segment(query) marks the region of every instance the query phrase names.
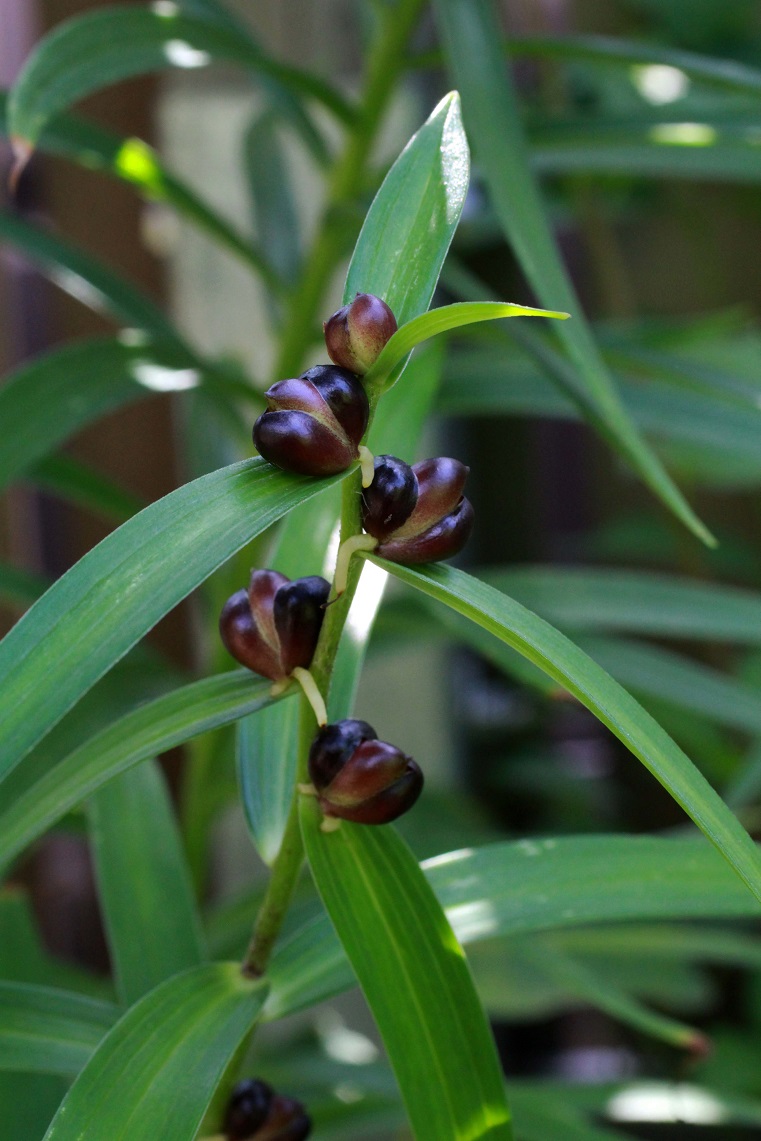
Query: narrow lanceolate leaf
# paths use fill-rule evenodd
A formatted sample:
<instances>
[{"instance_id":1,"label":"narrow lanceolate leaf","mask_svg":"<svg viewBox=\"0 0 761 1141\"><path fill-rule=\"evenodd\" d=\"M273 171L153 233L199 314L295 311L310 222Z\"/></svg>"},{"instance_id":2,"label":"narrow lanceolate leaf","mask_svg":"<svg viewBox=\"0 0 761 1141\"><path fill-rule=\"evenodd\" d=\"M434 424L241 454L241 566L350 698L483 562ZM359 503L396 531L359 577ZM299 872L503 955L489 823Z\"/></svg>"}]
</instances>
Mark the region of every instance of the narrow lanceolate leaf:
<instances>
[{"instance_id":1,"label":"narrow lanceolate leaf","mask_svg":"<svg viewBox=\"0 0 761 1141\"><path fill-rule=\"evenodd\" d=\"M163 165L156 151L141 139L121 136L79 117L63 115L56 117L47 124L38 144L40 150L69 158L90 170L96 170L122 180L135 187L147 199L160 201L168 205L262 275L272 287L278 288L279 280L254 243L209 206L184 182L170 173ZM0 135L7 137L7 93L0 91Z\"/></svg>"},{"instance_id":2,"label":"narrow lanceolate leaf","mask_svg":"<svg viewBox=\"0 0 761 1141\"><path fill-rule=\"evenodd\" d=\"M0 866L4 866L71 808L112 779L138 763L161 753L199 734L232 722L268 704L271 683L254 677L246 670L219 675L180 689L139 707L93 737L56 764L43 767L27 781L23 781L26 762L22 762L8 782L13 786L16 774L22 778L23 794L15 798L6 795L0 784L1 804Z\"/></svg>"},{"instance_id":3,"label":"narrow lanceolate leaf","mask_svg":"<svg viewBox=\"0 0 761 1141\"><path fill-rule=\"evenodd\" d=\"M428 309L445 257L458 223L468 186L470 168L467 141L463 131L458 94L452 93L442 100L393 165L374 200L359 236L347 275L344 291L344 302L351 300L357 292L372 292L387 301L400 326Z\"/></svg>"},{"instance_id":4,"label":"narrow lanceolate leaf","mask_svg":"<svg viewBox=\"0 0 761 1141\"><path fill-rule=\"evenodd\" d=\"M3 447L0 451L0 487L18 477L81 428L109 412L148 397L157 391L178 391L200 382L201 376L193 367L192 358L170 346L128 344L117 338L105 337L73 343L52 351L25 364L0 386L0 422L4 427Z\"/></svg>"},{"instance_id":5,"label":"narrow lanceolate leaf","mask_svg":"<svg viewBox=\"0 0 761 1141\"><path fill-rule=\"evenodd\" d=\"M463 1141L480 1138L509 1140L512 1136L501 1071L490 1029L476 994L464 955L437 901L411 852L392 829L363 827L343 822L337 832L326 834L319 829L321 814L314 800L302 798L302 827L310 866L321 895L379 1027L404 1100L415 1136L422 1141Z\"/></svg>"},{"instance_id":6,"label":"narrow lanceolate leaf","mask_svg":"<svg viewBox=\"0 0 761 1141\"><path fill-rule=\"evenodd\" d=\"M656 777L717 848L726 857L757 898L761 900L761 858L746 831L686 755L625 690L562 634L504 594L464 573L441 564L415 569L377 560L385 569L482 626L532 661L594 713Z\"/></svg>"},{"instance_id":7,"label":"narrow lanceolate leaf","mask_svg":"<svg viewBox=\"0 0 761 1141\"><path fill-rule=\"evenodd\" d=\"M80 1141L84 1138L106 1138L115 1141L160 1137L165 1141L193 1141L214 1092L236 1050L258 1016L266 991L265 985L244 980L236 964L215 964L192 969L172 978L147 995L128 1012L108 1034L74 1084L46 1134L45 1141Z\"/></svg>"},{"instance_id":8,"label":"narrow lanceolate leaf","mask_svg":"<svg viewBox=\"0 0 761 1141\"><path fill-rule=\"evenodd\" d=\"M172 806L161 770L149 760L108 783L93 796L89 804L90 836L99 896L119 997L128 1007L166 979L190 967L198 966L205 957L198 914Z\"/></svg>"},{"instance_id":9,"label":"narrow lanceolate leaf","mask_svg":"<svg viewBox=\"0 0 761 1141\"><path fill-rule=\"evenodd\" d=\"M39 1072L77 1075L120 1014L119 1007L77 994L53 988L19 983L0 982L0 1069L18 1072Z\"/></svg>"},{"instance_id":10,"label":"narrow lanceolate leaf","mask_svg":"<svg viewBox=\"0 0 761 1141\"><path fill-rule=\"evenodd\" d=\"M365 376L364 383L369 386L391 375L393 369L414 347L434 336L474 323L519 316L552 318L566 320L571 314L528 307L510 303L494 302L461 302L428 311L409 321L395 332L384 347L378 358Z\"/></svg>"},{"instance_id":11,"label":"narrow lanceolate leaf","mask_svg":"<svg viewBox=\"0 0 761 1141\"><path fill-rule=\"evenodd\" d=\"M159 307L145 294L95 258L85 253L67 240L51 232L37 227L15 215L0 211L0 238L19 249L38 264L47 277L62 289L94 311L111 317L121 323L143 330L175 347L186 348L185 344Z\"/></svg>"},{"instance_id":12,"label":"narrow lanceolate leaf","mask_svg":"<svg viewBox=\"0 0 761 1141\"><path fill-rule=\"evenodd\" d=\"M464 946L493 938L593 924L635 920L757 918L761 912L758 903L715 850L701 840L677 840L649 837L593 836L498 843L444 854L421 865L457 936ZM354 976L327 916L312 917L283 940L275 953L270 974L272 985L265 1016L275 1019L325 999L354 985Z\"/></svg>"},{"instance_id":13,"label":"narrow lanceolate leaf","mask_svg":"<svg viewBox=\"0 0 761 1141\"><path fill-rule=\"evenodd\" d=\"M12 769L78 699L160 619L228 557L294 507L317 494L332 481L284 474L259 458L237 464L198 479L150 506L102 541L53 586L0 643L0 777Z\"/></svg>"},{"instance_id":14,"label":"narrow lanceolate leaf","mask_svg":"<svg viewBox=\"0 0 761 1141\"><path fill-rule=\"evenodd\" d=\"M33 465L27 472L27 479L34 484L74 504L97 513L116 523L123 523L147 504L99 471L65 454L47 456Z\"/></svg>"},{"instance_id":15,"label":"narrow lanceolate leaf","mask_svg":"<svg viewBox=\"0 0 761 1141\"><path fill-rule=\"evenodd\" d=\"M530 170L528 151L513 89L507 72L501 46L502 39L492 0L435 0L434 4L452 72L462 94L469 136L476 150L497 216L533 288L548 307L569 310L575 319L556 327L574 366L572 394L609 441L621 451L648 484L682 521L706 542L712 539L661 465L639 435L622 404L580 308L573 287L557 251L539 193Z\"/></svg>"},{"instance_id":16,"label":"narrow lanceolate leaf","mask_svg":"<svg viewBox=\"0 0 761 1141\"><path fill-rule=\"evenodd\" d=\"M94 91L130 77L172 67L189 69L207 66L215 59L238 64L259 74L282 113L287 114L319 157L324 155L324 143L301 104L302 95L319 101L341 120L349 121L353 113L338 91L311 74L280 64L264 52L252 39L218 23L183 15L178 9L164 12L141 7L114 6L101 9L67 20L41 41L30 57L10 97L8 108L9 131L21 162L30 154L49 120Z\"/></svg>"}]
</instances>

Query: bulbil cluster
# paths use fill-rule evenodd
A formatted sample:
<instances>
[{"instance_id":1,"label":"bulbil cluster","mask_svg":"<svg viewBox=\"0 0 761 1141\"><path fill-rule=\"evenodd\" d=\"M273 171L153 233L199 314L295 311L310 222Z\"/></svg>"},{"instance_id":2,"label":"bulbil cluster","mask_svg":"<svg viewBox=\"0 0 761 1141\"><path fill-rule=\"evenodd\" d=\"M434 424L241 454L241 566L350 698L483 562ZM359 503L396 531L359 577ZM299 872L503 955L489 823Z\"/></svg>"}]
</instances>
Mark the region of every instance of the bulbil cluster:
<instances>
[{"instance_id":1,"label":"bulbil cluster","mask_svg":"<svg viewBox=\"0 0 761 1141\"><path fill-rule=\"evenodd\" d=\"M423 563L450 557L460 551L472 531L473 509L462 493L469 468L453 458L437 457L410 466L391 454L373 458L362 443L369 421L369 402L361 378L372 366L398 327L392 311L380 298L358 293L355 300L335 313L323 326L331 364L315 366L297 378L279 381L266 392L267 409L254 423L253 440L264 459L287 471L316 476L336 475L360 458L363 467L362 522L366 535L352 537L343 545L333 586L340 595L349 559L361 546L399 563ZM327 725L323 699L309 670L316 650L331 586L317 575L292 581L274 570L253 570L248 589L238 591L226 602L219 621L223 644L239 663L276 683L273 692L281 692L295 677L312 703L320 727L310 749L308 765L311 782L300 791L316 796L325 818L322 828L330 830L344 820L367 825L391 822L412 807L421 793L424 777L416 762L395 746L379 740L374 729L364 721L349 719ZM308 1135L291 1122L279 1124L283 1101L262 1082L249 1082L237 1088L229 1107L226 1127L230 1141L251 1137L269 1141L295 1141ZM248 1125L236 1124L246 1109Z\"/></svg>"},{"instance_id":2,"label":"bulbil cluster","mask_svg":"<svg viewBox=\"0 0 761 1141\"><path fill-rule=\"evenodd\" d=\"M304 1141L311 1134L311 1121L300 1102L276 1093L268 1084L258 1079L248 1079L237 1084L233 1090L226 1109L223 1128L226 1141Z\"/></svg>"}]
</instances>

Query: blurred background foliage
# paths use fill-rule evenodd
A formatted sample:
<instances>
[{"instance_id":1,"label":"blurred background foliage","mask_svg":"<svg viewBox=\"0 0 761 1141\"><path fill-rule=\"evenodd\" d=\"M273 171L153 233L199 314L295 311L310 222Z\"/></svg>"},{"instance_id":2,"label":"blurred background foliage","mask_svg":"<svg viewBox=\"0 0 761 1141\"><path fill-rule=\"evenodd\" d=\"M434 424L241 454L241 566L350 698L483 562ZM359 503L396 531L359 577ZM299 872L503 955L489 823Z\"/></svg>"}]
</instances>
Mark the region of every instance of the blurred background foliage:
<instances>
[{"instance_id":1,"label":"blurred background foliage","mask_svg":"<svg viewBox=\"0 0 761 1141\"><path fill-rule=\"evenodd\" d=\"M761 126L761 12L753 0L526 0L502 5L532 170L539 176L552 231L627 410L719 542L710 550L675 520L586 422L563 380L569 366L549 331L514 322L462 330L447 346L427 449L467 457L478 526L466 560L476 570L565 631L641 701L680 743L755 835L761 827L761 329ZM289 329L282 287L299 281L324 202L324 153L335 145L336 121L322 109L311 148L284 121L281 107L228 63L198 70L187 62L160 79L136 79L87 99L80 119L60 120L0 214L2 360L10 386L27 384L29 412L49 400L52 372L84 379L64 418L55 404L37 443L13 452L24 424L6 421L0 602L5 625L109 529L180 482L248 454L248 426ZM522 1139L761 1137L761 942L751 921L686 922L678 912L671 922L627 922L487 938L472 951L473 970L496 1029ZM491 841L599 833L680 833L685 819L673 801L590 714L448 611L402 591L389 593L376 628L356 712L402 740L432 776L430 793L400 827L420 858ZM81 813L71 813L32 854L0 899L0 953L5 977L109 996L106 952ZM310 1102L324 1138L404 1136L400 1106L361 1003L354 995L269 1028L254 1047L257 1072ZM222 954L240 954L260 880L236 796L234 733L224 729L164 758L214 947ZM160 624L147 647L128 656L51 736L57 751L189 674L228 667L214 637L213 615L244 566L266 561L269 537ZM353 92L380 5L289 2L229 5L275 57ZM423 8L362 186L344 203L333 235L336 263L318 315L334 309L346 260L374 190L400 144L454 80L437 41L435 13ZM544 305L511 247L476 144L473 183L436 302L486 296ZM62 1077L2 1074L0 1138L38 1138L62 1094ZM5 6L2 78L10 84L36 32L88 7L79 0ZM178 184L157 197L152 153L122 139L153 142ZM180 393L183 369L203 372L202 388ZM144 330L142 342L114 336L123 326ZM92 376L112 378L95 401ZM303 908L316 907L305 882Z\"/></svg>"}]
</instances>

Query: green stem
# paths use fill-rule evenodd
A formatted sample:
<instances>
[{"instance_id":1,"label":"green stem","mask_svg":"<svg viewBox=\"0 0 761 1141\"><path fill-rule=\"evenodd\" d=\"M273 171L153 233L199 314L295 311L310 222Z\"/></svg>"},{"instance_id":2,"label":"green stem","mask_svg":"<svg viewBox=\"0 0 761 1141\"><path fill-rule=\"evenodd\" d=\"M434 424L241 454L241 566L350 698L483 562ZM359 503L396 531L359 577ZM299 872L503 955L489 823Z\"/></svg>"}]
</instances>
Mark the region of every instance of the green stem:
<instances>
[{"instance_id":1,"label":"green stem","mask_svg":"<svg viewBox=\"0 0 761 1141\"><path fill-rule=\"evenodd\" d=\"M333 167L318 235L303 270L298 286L290 297L283 323L283 335L276 368L276 379L298 373L318 321L319 309L328 284L344 251L347 218L351 207L364 183L365 168L382 119L406 62L406 47L422 6L422 0L401 0L394 7L388 6L382 17L382 28L368 56L363 97L354 126L343 152Z\"/></svg>"},{"instance_id":2,"label":"green stem","mask_svg":"<svg viewBox=\"0 0 761 1141\"><path fill-rule=\"evenodd\" d=\"M381 29L368 57L363 96L356 121L343 152L332 169L321 225L297 287L290 298L283 323L283 333L276 368L277 379L296 374L308 349L326 288L344 249L346 215L364 182L365 168L379 127L406 60L406 45L419 16L423 0L402 0L384 10ZM273 864L272 875L242 967L244 973L253 977L263 976L297 882L303 858L303 843L299 829L298 794L295 790L281 848ZM340 638L361 573L362 561L355 558L350 565L346 590L327 609L319 641L310 671L322 695L327 696ZM361 475L359 470L343 482L340 542L362 530L360 513ZM298 770L298 782L308 781L307 758L316 723L313 710L302 697Z\"/></svg>"}]
</instances>

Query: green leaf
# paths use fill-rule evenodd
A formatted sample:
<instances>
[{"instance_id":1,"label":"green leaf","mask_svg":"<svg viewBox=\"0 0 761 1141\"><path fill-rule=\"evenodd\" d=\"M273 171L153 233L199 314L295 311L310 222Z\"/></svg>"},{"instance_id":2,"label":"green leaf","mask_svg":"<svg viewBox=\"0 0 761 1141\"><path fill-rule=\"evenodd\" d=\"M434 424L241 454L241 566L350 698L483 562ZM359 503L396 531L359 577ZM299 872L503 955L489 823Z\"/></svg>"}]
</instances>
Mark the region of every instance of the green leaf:
<instances>
[{"instance_id":1,"label":"green leaf","mask_svg":"<svg viewBox=\"0 0 761 1141\"><path fill-rule=\"evenodd\" d=\"M244 138L244 170L248 183L256 232L269 263L276 271L280 280L292 285L298 276L302 258L300 235L300 221L291 186L291 180L282 145L282 127L272 112L266 112L253 120Z\"/></svg>"},{"instance_id":2,"label":"green leaf","mask_svg":"<svg viewBox=\"0 0 761 1141\"><path fill-rule=\"evenodd\" d=\"M118 523L124 522L144 507L145 503L106 476L68 455L60 454L46 457L35 464L27 471L27 478L36 485L76 505L95 512Z\"/></svg>"},{"instance_id":3,"label":"green leaf","mask_svg":"<svg viewBox=\"0 0 761 1141\"><path fill-rule=\"evenodd\" d=\"M110 781L92 797L88 807L91 843L100 904L106 930L119 997L128 1007L168 977L200 964L205 958L198 915L171 802L160 768L150 760Z\"/></svg>"},{"instance_id":4,"label":"green leaf","mask_svg":"<svg viewBox=\"0 0 761 1141\"><path fill-rule=\"evenodd\" d=\"M266 992L265 985L244 980L236 964L212 964L184 972L162 984L133 1007L110 1032L77 1079L46 1134L46 1141L79 1141L84 1137L108 1137L114 1141L162 1136L163 1141L193 1141L212 1096L236 1050L258 1016Z\"/></svg>"},{"instance_id":5,"label":"green leaf","mask_svg":"<svg viewBox=\"0 0 761 1141\"><path fill-rule=\"evenodd\" d=\"M482 940L578 926L631 920L759 918L759 904L724 861L704 840L617 836L595 836L504 842L450 852L424 862L422 867L460 942L467 946ZM326 915L310 917L280 942L273 958L270 975L272 989L266 1005L266 1018L276 1019L327 998L353 985L354 979L339 942Z\"/></svg>"},{"instance_id":6,"label":"green leaf","mask_svg":"<svg viewBox=\"0 0 761 1141\"><path fill-rule=\"evenodd\" d=\"M203 67L215 60L235 63L259 73L283 112L288 114L320 158L324 155L324 144L294 93L317 100L343 122L350 122L354 114L340 94L332 87L307 72L280 64L267 54L250 38L225 26L173 12L115 5L90 12L63 22L37 45L10 95L8 107L9 132L21 155L34 147L49 120L92 92L126 78L175 66L183 69Z\"/></svg>"},{"instance_id":7,"label":"green leaf","mask_svg":"<svg viewBox=\"0 0 761 1141\"><path fill-rule=\"evenodd\" d=\"M628 693L559 632L507 596L457 570L438 563L418 570L378 560L379 564L404 581L468 617L517 650L564 687L600 719L653 774L731 864L757 898L761 900L761 857L744 829L690 760Z\"/></svg>"},{"instance_id":8,"label":"green leaf","mask_svg":"<svg viewBox=\"0 0 761 1141\"><path fill-rule=\"evenodd\" d=\"M629 633L656 637L722 641L753 645L761 644L761 595L735 587L707 583L690 578L639 570L599 567L529 565L487 570L482 575L490 584L564 629Z\"/></svg>"},{"instance_id":9,"label":"green leaf","mask_svg":"<svg viewBox=\"0 0 761 1141\"><path fill-rule=\"evenodd\" d=\"M0 1070L55 1073L65 1075L77 1075L119 1015L119 1008L81 995L47 987L0 981Z\"/></svg>"},{"instance_id":10,"label":"green leaf","mask_svg":"<svg viewBox=\"0 0 761 1141\"><path fill-rule=\"evenodd\" d=\"M464 956L435 898L410 851L393 830L365 828L343 822L338 831L327 835L318 828L321 814L315 802L302 797L301 822L308 858L319 890L373 1012L397 1078L415 1136L426 1141L512 1137L501 1072L488 1024L476 995Z\"/></svg>"},{"instance_id":11,"label":"green leaf","mask_svg":"<svg viewBox=\"0 0 761 1141\"><path fill-rule=\"evenodd\" d=\"M149 507L106 538L51 587L0 643L0 758L0 776L4 776L116 660L120 658L164 615L234 552L289 511L343 476L325 480L289 475L256 458L215 472L184 486Z\"/></svg>"},{"instance_id":12,"label":"green leaf","mask_svg":"<svg viewBox=\"0 0 761 1141\"><path fill-rule=\"evenodd\" d=\"M67 240L37 227L15 215L0 210L0 238L21 250L38 264L47 277L62 289L93 310L125 324L141 329L179 349L189 352L185 343L159 308L148 296L90 255L83 252Z\"/></svg>"},{"instance_id":13,"label":"green leaf","mask_svg":"<svg viewBox=\"0 0 761 1141\"><path fill-rule=\"evenodd\" d=\"M460 102L457 93L451 93L441 101L395 162L381 186L365 219L348 271L343 294L345 304L358 292L371 292L383 298L392 309L400 326L427 310L462 210L469 180L469 153L460 115Z\"/></svg>"},{"instance_id":14,"label":"green leaf","mask_svg":"<svg viewBox=\"0 0 761 1141\"><path fill-rule=\"evenodd\" d=\"M270 702L271 682L257 679L247 670L223 674L183 687L138 708L100 732L57 763L44 769L27 782L22 794L13 798L4 795L0 841L0 866L5 865L67 811L109 781L137 763L159 754L199 734L232 722ZM17 771L24 776L24 763Z\"/></svg>"},{"instance_id":15,"label":"green leaf","mask_svg":"<svg viewBox=\"0 0 761 1141\"><path fill-rule=\"evenodd\" d=\"M155 150L139 138L120 136L86 120L68 115L57 116L47 124L38 143L39 150L68 157L88 169L100 171L134 186L147 199L165 203L263 276L271 288L280 289L281 283L259 250L247 236L242 235L224 218L213 210L184 182L167 171ZM7 94L0 90L0 135L7 136Z\"/></svg>"},{"instance_id":16,"label":"green leaf","mask_svg":"<svg viewBox=\"0 0 761 1141\"><path fill-rule=\"evenodd\" d=\"M393 334L364 378L364 383L369 386L390 376L397 365L419 344L435 336L474 323L519 316L567 319L570 314L499 302L460 302L425 312L405 323Z\"/></svg>"},{"instance_id":17,"label":"green leaf","mask_svg":"<svg viewBox=\"0 0 761 1141\"><path fill-rule=\"evenodd\" d=\"M575 320L558 325L558 333L574 366L571 377L572 395L606 437L629 461L655 493L699 537L711 545L712 537L690 508L661 465L638 434L619 397L580 307L573 287L555 247L541 199L530 172L528 154L512 85L507 74L501 49L501 37L492 0L435 0L434 5L452 72L462 93L468 130L480 162L495 211L531 285L546 304L570 311Z\"/></svg>"}]
</instances>

